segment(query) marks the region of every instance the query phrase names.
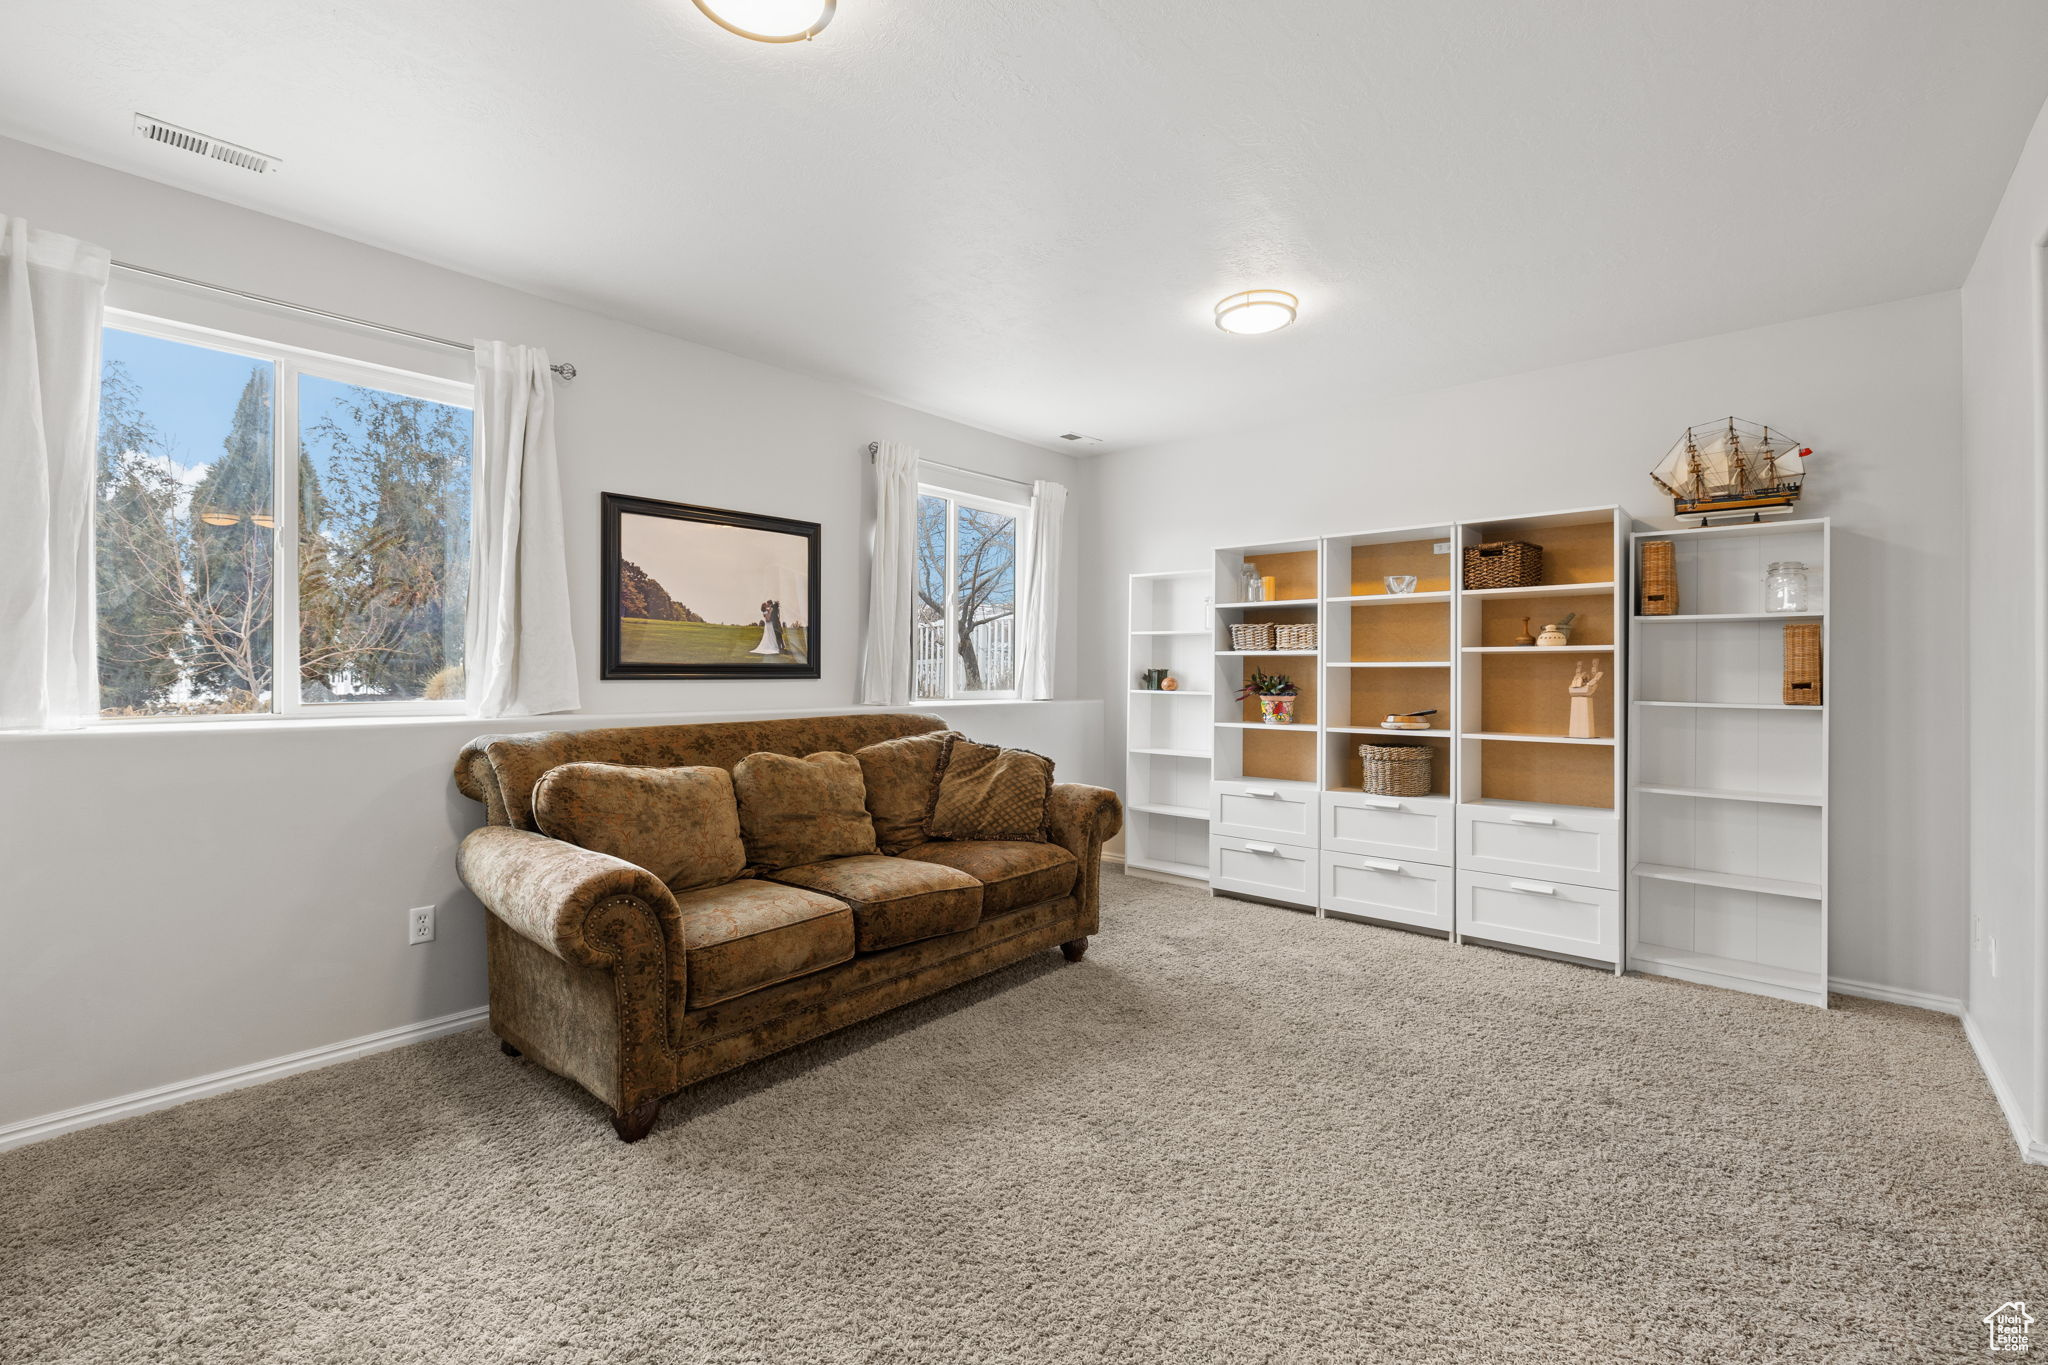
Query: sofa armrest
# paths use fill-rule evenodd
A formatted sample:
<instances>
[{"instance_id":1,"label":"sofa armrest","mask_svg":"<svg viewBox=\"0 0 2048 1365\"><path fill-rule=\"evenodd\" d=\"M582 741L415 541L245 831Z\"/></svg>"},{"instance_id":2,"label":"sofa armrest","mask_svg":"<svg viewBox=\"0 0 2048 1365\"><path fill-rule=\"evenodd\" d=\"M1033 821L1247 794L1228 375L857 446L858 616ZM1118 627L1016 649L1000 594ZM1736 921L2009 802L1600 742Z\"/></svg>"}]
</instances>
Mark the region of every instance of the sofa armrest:
<instances>
[{"instance_id":1,"label":"sofa armrest","mask_svg":"<svg viewBox=\"0 0 2048 1365\"><path fill-rule=\"evenodd\" d=\"M1081 784L1065 783L1053 785L1048 806L1048 823L1051 839L1084 862L1099 857L1101 846L1122 829L1122 804L1112 790Z\"/></svg>"},{"instance_id":2,"label":"sofa armrest","mask_svg":"<svg viewBox=\"0 0 2048 1365\"><path fill-rule=\"evenodd\" d=\"M646 870L621 859L523 830L493 824L473 831L461 844L457 861L461 877L488 909L514 930L561 959L578 965L612 968L630 951L650 949L667 959L663 975L680 980L683 960L678 908L668 888Z\"/></svg>"}]
</instances>

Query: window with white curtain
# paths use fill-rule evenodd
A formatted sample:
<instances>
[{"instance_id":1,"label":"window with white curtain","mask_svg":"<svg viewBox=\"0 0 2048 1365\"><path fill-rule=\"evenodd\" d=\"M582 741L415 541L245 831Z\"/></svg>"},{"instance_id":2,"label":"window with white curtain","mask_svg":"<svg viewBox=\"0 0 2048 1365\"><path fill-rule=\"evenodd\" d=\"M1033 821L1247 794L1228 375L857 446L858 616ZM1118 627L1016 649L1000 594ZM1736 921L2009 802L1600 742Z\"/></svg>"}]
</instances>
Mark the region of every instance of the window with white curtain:
<instances>
[{"instance_id":1,"label":"window with white curtain","mask_svg":"<svg viewBox=\"0 0 2048 1365\"><path fill-rule=\"evenodd\" d=\"M461 711L465 706L464 641L470 572L472 406L471 385L110 309L104 337L94 528L100 700L102 718Z\"/></svg>"},{"instance_id":2,"label":"window with white curtain","mask_svg":"<svg viewBox=\"0 0 2048 1365\"><path fill-rule=\"evenodd\" d=\"M921 485L917 521L916 600L913 625L913 697L919 700L1018 698L1018 648L1022 639L1021 614L1031 608L1021 588L1025 546L1031 527L1030 506L929 485Z\"/></svg>"}]
</instances>

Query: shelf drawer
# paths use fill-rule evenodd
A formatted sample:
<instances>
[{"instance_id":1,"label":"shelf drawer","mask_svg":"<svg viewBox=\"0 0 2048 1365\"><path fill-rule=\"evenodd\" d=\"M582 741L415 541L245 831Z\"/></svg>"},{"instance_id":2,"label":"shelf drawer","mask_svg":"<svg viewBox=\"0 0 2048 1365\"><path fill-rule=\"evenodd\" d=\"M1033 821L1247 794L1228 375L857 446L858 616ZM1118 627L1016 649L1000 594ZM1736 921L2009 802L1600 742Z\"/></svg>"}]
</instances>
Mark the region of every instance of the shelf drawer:
<instances>
[{"instance_id":1,"label":"shelf drawer","mask_svg":"<svg viewBox=\"0 0 2048 1365\"><path fill-rule=\"evenodd\" d=\"M1215 891L1253 896L1311 908L1317 903L1317 850L1263 840L1213 836L1210 842L1211 887Z\"/></svg>"},{"instance_id":2,"label":"shelf drawer","mask_svg":"<svg viewBox=\"0 0 2048 1365\"><path fill-rule=\"evenodd\" d=\"M1211 798L1212 833L1313 849L1317 841L1317 788L1307 783L1234 781L1213 783Z\"/></svg>"},{"instance_id":3,"label":"shelf drawer","mask_svg":"<svg viewBox=\"0 0 2048 1365\"><path fill-rule=\"evenodd\" d=\"M1456 866L1463 870L1618 890L1621 885L1619 819L1610 812L1567 807L1507 804L1494 805L1459 805Z\"/></svg>"},{"instance_id":4,"label":"shelf drawer","mask_svg":"<svg viewBox=\"0 0 2048 1365\"><path fill-rule=\"evenodd\" d=\"M1322 795L1321 849L1446 866L1452 863L1455 831L1454 808L1448 798L1389 797L1346 792L1327 792Z\"/></svg>"},{"instance_id":5,"label":"shelf drawer","mask_svg":"<svg viewBox=\"0 0 2048 1365\"><path fill-rule=\"evenodd\" d=\"M1321 855L1321 906L1326 911L1363 916L1447 932L1453 927L1454 875L1450 868L1418 861L1325 851Z\"/></svg>"},{"instance_id":6,"label":"shelf drawer","mask_svg":"<svg viewBox=\"0 0 2048 1365\"><path fill-rule=\"evenodd\" d=\"M1533 879L1460 871L1457 877L1457 917L1460 936L1535 949L1608 963L1618 962L1621 949L1620 895L1617 890Z\"/></svg>"}]
</instances>

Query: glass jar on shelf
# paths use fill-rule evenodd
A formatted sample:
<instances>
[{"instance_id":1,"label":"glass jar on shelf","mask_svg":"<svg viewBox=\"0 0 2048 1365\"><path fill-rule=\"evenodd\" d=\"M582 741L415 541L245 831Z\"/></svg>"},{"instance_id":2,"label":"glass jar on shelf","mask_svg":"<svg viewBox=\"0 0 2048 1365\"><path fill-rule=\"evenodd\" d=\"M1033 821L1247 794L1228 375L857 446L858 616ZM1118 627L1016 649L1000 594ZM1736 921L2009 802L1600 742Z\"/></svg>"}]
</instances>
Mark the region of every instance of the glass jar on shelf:
<instances>
[{"instance_id":1,"label":"glass jar on shelf","mask_svg":"<svg viewBox=\"0 0 2048 1365\"><path fill-rule=\"evenodd\" d=\"M1809 588L1807 567L1803 562L1793 561L1771 562L1765 579L1764 610L1773 613L1805 613L1809 611Z\"/></svg>"},{"instance_id":2,"label":"glass jar on shelf","mask_svg":"<svg viewBox=\"0 0 2048 1365\"><path fill-rule=\"evenodd\" d=\"M1247 602L1265 601L1264 584L1255 564L1248 560L1242 565L1243 600Z\"/></svg>"}]
</instances>

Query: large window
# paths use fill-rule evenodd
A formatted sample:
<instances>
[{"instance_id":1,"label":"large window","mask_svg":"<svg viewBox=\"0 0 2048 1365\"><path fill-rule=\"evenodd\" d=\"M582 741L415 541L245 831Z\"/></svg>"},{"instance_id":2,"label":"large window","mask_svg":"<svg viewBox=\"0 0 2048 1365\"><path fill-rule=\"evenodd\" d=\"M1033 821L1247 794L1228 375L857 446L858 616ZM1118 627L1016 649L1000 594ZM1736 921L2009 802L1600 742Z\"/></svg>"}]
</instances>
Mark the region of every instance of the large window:
<instances>
[{"instance_id":1,"label":"large window","mask_svg":"<svg viewBox=\"0 0 2048 1365\"><path fill-rule=\"evenodd\" d=\"M104 334L96 515L98 643L101 710L105 717L209 716L460 709L464 700L463 639L468 594L472 435L469 386L124 314Z\"/></svg>"},{"instance_id":2,"label":"large window","mask_svg":"<svg viewBox=\"0 0 2048 1365\"><path fill-rule=\"evenodd\" d=\"M1017 696L1017 644L1019 640L1019 569L1022 540L1029 530L1029 512L1025 507L927 487L920 490L917 542L917 601L914 629L915 697L925 700Z\"/></svg>"}]
</instances>

